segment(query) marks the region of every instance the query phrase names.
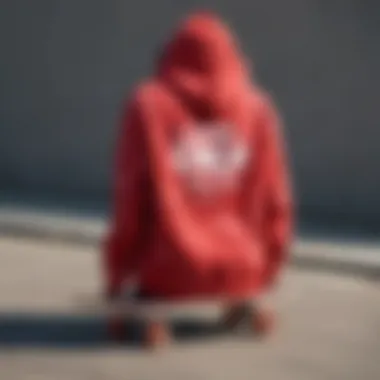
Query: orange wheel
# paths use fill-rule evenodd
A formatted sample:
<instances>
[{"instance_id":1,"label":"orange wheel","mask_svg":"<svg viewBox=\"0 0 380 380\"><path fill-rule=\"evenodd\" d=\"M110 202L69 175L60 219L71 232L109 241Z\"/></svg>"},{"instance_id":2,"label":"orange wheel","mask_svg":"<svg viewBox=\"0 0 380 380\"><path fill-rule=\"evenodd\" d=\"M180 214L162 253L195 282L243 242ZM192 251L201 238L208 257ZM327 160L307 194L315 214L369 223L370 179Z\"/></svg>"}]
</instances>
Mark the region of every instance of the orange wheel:
<instances>
[{"instance_id":1,"label":"orange wheel","mask_svg":"<svg viewBox=\"0 0 380 380\"><path fill-rule=\"evenodd\" d=\"M255 310L253 314L252 315L252 321L251 319L253 332L259 337L265 337L267 336L274 330L275 324L274 314L271 312L267 310L262 310L258 309L260 310Z\"/></svg>"},{"instance_id":2,"label":"orange wheel","mask_svg":"<svg viewBox=\"0 0 380 380\"><path fill-rule=\"evenodd\" d=\"M171 335L167 327L164 323L156 322L149 322L146 327L145 336L145 346L150 349L155 349L160 348L169 344L171 340Z\"/></svg>"}]
</instances>

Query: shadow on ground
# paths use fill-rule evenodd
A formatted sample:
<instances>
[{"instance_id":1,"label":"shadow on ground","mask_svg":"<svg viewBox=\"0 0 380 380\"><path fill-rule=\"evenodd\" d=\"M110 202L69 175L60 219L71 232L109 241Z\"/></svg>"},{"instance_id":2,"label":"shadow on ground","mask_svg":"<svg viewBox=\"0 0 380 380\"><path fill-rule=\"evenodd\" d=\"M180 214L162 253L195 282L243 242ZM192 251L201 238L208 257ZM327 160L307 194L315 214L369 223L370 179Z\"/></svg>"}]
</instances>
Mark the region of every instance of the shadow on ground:
<instances>
[{"instance_id":1,"label":"shadow on ground","mask_svg":"<svg viewBox=\"0 0 380 380\"><path fill-rule=\"evenodd\" d=\"M0 316L0 349L23 347L44 347L67 348L99 348L116 345L107 339L106 326L106 320L103 318L99 318L91 316L49 315L34 315L7 313L2 313ZM180 340L205 340L214 338L223 334L219 325L215 322L196 319L183 319L170 322L175 336ZM137 348L140 346L143 328L143 324L133 323L127 324L127 332L128 338L123 345L126 347Z\"/></svg>"}]
</instances>

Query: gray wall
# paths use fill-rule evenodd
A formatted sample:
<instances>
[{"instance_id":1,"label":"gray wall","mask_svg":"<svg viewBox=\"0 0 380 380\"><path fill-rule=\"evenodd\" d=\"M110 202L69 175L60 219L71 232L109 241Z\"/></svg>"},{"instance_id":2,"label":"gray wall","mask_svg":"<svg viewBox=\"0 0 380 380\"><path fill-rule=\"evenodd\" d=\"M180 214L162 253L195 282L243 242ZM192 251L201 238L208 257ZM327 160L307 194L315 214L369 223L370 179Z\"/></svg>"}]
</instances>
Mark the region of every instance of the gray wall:
<instances>
[{"instance_id":1,"label":"gray wall","mask_svg":"<svg viewBox=\"0 0 380 380\"><path fill-rule=\"evenodd\" d=\"M352 221L359 223L380 221L380 132L378 128L380 47L380 3L375 0L251 0L216 0L212 1L148 0L131 1L121 0L2 0L0 8L0 183L3 190L28 194L52 194L63 197L106 199L109 186L110 160L122 100L136 81L149 73L154 56L179 17L199 5L210 6L225 16L240 35L244 48L254 61L258 79L271 91L284 115L292 158L296 187L303 215L311 219Z\"/></svg>"}]
</instances>

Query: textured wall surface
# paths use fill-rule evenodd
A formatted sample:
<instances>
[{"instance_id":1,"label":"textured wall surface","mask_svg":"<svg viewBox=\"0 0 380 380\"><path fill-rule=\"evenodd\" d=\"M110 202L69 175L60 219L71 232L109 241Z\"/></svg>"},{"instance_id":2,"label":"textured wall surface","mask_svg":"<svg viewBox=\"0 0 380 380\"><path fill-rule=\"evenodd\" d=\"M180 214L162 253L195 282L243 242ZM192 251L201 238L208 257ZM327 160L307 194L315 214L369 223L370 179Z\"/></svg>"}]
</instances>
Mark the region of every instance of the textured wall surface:
<instances>
[{"instance_id":1,"label":"textured wall surface","mask_svg":"<svg viewBox=\"0 0 380 380\"><path fill-rule=\"evenodd\" d=\"M380 132L378 127L380 47L380 4L374 0L307 0L203 1L141 0L134 2L123 0L34 0L2 0L0 10L0 185L2 189L32 193L56 194L65 197L106 197L109 186L110 160L122 101L135 82L149 73L158 48L166 39L179 17L198 6L210 6L221 13L237 31L247 53L253 60L258 80L270 90L283 113L286 123L297 192L300 199L301 211L310 218L320 217L325 220L375 221L380 219Z\"/></svg>"}]
</instances>

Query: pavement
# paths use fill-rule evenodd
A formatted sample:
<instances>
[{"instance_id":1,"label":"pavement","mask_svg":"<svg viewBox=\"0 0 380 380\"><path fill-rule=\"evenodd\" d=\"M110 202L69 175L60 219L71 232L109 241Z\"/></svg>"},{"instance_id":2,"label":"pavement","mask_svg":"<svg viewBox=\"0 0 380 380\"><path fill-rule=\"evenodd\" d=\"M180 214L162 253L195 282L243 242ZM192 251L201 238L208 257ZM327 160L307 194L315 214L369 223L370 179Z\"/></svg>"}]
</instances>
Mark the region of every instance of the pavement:
<instances>
[{"instance_id":1,"label":"pavement","mask_svg":"<svg viewBox=\"0 0 380 380\"><path fill-rule=\"evenodd\" d=\"M82 299L98 291L97 246L7 236L0 238L0 379L25 380L121 380L177 379L202 380L250 380L254 379L267 380L380 380L380 283L365 278L326 272L291 269L285 275L277 293L270 300L278 315L277 331L266 341L256 341L246 336L217 334L212 328L220 312L215 305L200 307L177 317L191 333L179 335L176 343L162 352L150 353L129 345L123 347L107 344L104 335L104 318L99 314L91 314L79 306Z\"/></svg>"},{"instance_id":2,"label":"pavement","mask_svg":"<svg viewBox=\"0 0 380 380\"><path fill-rule=\"evenodd\" d=\"M103 211L92 212L76 209L71 205L70 209L42 206L32 207L26 205L18 206L11 203L0 205L0 236L31 237L48 241L93 246L98 246L104 235L107 224L107 216ZM335 235L310 229L298 234L291 252L291 263L299 268L347 273L375 278L380 278L380 235L377 240L371 239L350 233Z\"/></svg>"}]
</instances>

